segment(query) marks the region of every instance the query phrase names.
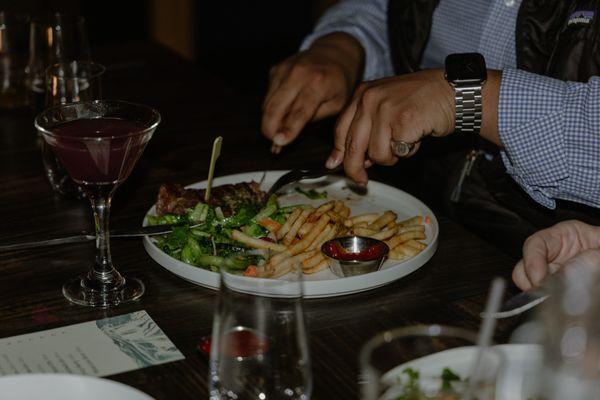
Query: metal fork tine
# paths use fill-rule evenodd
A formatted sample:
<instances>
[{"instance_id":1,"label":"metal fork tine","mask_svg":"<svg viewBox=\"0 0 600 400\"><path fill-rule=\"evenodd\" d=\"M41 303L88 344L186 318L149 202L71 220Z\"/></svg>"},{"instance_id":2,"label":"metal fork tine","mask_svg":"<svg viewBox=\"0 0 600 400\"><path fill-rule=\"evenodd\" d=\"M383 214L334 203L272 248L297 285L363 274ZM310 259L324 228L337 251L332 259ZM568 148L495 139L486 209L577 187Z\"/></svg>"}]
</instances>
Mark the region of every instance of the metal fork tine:
<instances>
[{"instance_id":1,"label":"metal fork tine","mask_svg":"<svg viewBox=\"0 0 600 400\"><path fill-rule=\"evenodd\" d=\"M291 183L299 181L305 179L316 178L327 175L333 174L339 171L343 168L341 166L331 170L325 168L313 170L305 170L295 169L283 175L272 185L267 194L266 199L283 187Z\"/></svg>"},{"instance_id":2,"label":"metal fork tine","mask_svg":"<svg viewBox=\"0 0 600 400\"><path fill-rule=\"evenodd\" d=\"M259 187L262 187L262 183L263 184L267 174L267 170L266 169L263 173L261 178L259 182Z\"/></svg>"}]
</instances>

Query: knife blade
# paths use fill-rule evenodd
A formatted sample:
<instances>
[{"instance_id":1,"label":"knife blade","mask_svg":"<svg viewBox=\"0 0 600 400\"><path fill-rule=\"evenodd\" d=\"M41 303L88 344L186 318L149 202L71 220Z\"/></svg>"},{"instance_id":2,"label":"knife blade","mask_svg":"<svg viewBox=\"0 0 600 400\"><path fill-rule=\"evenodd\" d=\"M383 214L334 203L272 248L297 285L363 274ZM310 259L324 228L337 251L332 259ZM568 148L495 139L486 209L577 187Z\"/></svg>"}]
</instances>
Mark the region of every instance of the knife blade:
<instances>
[{"instance_id":1,"label":"knife blade","mask_svg":"<svg viewBox=\"0 0 600 400\"><path fill-rule=\"evenodd\" d=\"M0 252L20 250L65 244L70 244L81 243L95 240L95 235L85 232L81 232L83 233L57 238L25 242L18 242L14 243L0 244ZM183 226L174 224L172 225L161 225L140 227L131 229L115 229L110 231L110 237L115 238L126 238L161 235L172 232L174 227ZM191 228L197 227L199 224L188 226Z\"/></svg>"},{"instance_id":2,"label":"knife blade","mask_svg":"<svg viewBox=\"0 0 600 400\"><path fill-rule=\"evenodd\" d=\"M523 313L526 311L531 309L545 301L550 296L542 290L537 289L535 290L525 291L514 296L504 302L501 308L498 312L492 314L492 317L499 319L512 317Z\"/></svg>"}]
</instances>

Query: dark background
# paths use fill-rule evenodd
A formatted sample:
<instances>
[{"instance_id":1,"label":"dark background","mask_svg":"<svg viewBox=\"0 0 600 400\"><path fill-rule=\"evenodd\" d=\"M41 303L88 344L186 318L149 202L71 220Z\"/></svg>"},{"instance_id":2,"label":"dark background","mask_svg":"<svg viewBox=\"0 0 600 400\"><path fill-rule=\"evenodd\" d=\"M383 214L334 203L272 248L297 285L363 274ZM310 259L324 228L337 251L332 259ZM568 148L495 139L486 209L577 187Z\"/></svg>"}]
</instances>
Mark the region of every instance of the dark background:
<instances>
[{"instance_id":1,"label":"dark background","mask_svg":"<svg viewBox=\"0 0 600 400\"><path fill-rule=\"evenodd\" d=\"M110 0L96 1L74 0L0 0L0 10L24 12L34 15L59 11L85 16L89 36L92 47L116 43L153 41L156 36L153 25L153 17L170 18L165 15L152 15L168 7L185 4L189 10L192 29L189 40L192 44L191 55L186 56L205 69L221 77L243 91L257 91L264 89L270 66L296 51L300 45L302 37L309 33L315 21L325 8L335 1L327 0L273 0L245 1L159 0ZM176 24L181 21L170 21Z\"/></svg>"}]
</instances>

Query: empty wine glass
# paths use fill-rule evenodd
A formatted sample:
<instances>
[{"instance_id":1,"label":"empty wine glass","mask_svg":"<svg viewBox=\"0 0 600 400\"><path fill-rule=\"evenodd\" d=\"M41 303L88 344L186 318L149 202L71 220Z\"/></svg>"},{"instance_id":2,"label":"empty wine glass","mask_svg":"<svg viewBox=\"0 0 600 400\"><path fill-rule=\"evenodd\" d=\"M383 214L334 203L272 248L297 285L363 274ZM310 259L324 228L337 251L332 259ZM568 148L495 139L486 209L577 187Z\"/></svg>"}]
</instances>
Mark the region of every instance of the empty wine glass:
<instances>
[{"instance_id":1,"label":"empty wine glass","mask_svg":"<svg viewBox=\"0 0 600 400\"><path fill-rule=\"evenodd\" d=\"M39 16L32 19L30 26L29 57L26 70L27 76L26 82L32 96L32 103L37 111L44 109L45 101L45 80L47 67L59 63L67 63L75 60L90 61L91 55L84 17L58 13L48 16Z\"/></svg>"},{"instance_id":2,"label":"empty wine glass","mask_svg":"<svg viewBox=\"0 0 600 400\"><path fill-rule=\"evenodd\" d=\"M478 351L476 345L477 333L460 328L437 325L417 325L382 332L371 339L364 345L360 354L362 400L429 399L449 400L460 399L466 388L465 384ZM494 400L496 380L503 363L501 354L493 348L485 349L479 371L479 379L469 400Z\"/></svg>"},{"instance_id":3,"label":"empty wine glass","mask_svg":"<svg viewBox=\"0 0 600 400\"><path fill-rule=\"evenodd\" d=\"M532 336L542 344L543 352L543 365L539 377L538 390L541 397L548 400L561 399L600 399L600 321L598 317L600 310L600 250L588 250L571 259L561 270L545 281L544 288L550 295L540 309L536 319L537 323L530 328L533 332Z\"/></svg>"},{"instance_id":4,"label":"empty wine glass","mask_svg":"<svg viewBox=\"0 0 600 400\"><path fill-rule=\"evenodd\" d=\"M302 283L301 270L298 265L293 272L277 280L244 277L222 268L220 273L221 279L218 306L215 312L210 355L210 373L209 380L211 400L248 399L264 400L297 399L307 400L311 398L312 388L312 379L307 337L301 301L302 297Z\"/></svg>"},{"instance_id":5,"label":"empty wine glass","mask_svg":"<svg viewBox=\"0 0 600 400\"><path fill-rule=\"evenodd\" d=\"M95 307L107 307L138 299L144 293L144 284L136 279L124 278L114 267L111 259L109 237L109 216L112 197L116 189L128 177L160 121L160 115L154 110L145 106L122 101L106 100L95 100L57 106L47 109L36 117L35 126L75 182L83 187L93 209L96 235L96 258L88 272L69 281L63 287L63 294L69 300L77 304Z\"/></svg>"},{"instance_id":6,"label":"empty wine glass","mask_svg":"<svg viewBox=\"0 0 600 400\"><path fill-rule=\"evenodd\" d=\"M49 107L62 104L90 100L97 100L102 98L102 78L106 68L102 65L94 62L78 60L73 61L57 63L50 66L46 69L46 95L45 107Z\"/></svg>"}]
</instances>

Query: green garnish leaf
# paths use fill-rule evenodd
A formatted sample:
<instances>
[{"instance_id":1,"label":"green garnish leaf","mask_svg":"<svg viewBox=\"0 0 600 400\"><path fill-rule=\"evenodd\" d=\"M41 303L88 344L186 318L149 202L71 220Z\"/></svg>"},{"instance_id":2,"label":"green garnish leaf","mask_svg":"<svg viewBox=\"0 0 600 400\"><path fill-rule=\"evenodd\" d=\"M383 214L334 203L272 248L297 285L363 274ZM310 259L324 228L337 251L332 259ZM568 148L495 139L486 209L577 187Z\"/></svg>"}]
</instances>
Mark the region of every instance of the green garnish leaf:
<instances>
[{"instance_id":1,"label":"green garnish leaf","mask_svg":"<svg viewBox=\"0 0 600 400\"><path fill-rule=\"evenodd\" d=\"M447 368L447 367L443 369L441 377L442 379L442 390L444 391L448 391L453 390L452 383L456 382L461 380L460 376L455 373L449 368Z\"/></svg>"},{"instance_id":2,"label":"green garnish leaf","mask_svg":"<svg viewBox=\"0 0 600 400\"><path fill-rule=\"evenodd\" d=\"M185 224L189 223L189 216L186 214L184 215L166 214L161 217L148 215L147 218L148 225L152 226L156 225L177 224Z\"/></svg>"},{"instance_id":3,"label":"green garnish leaf","mask_svg":"<svg viewBox=\"0 0 600 400\"><path fill-rule=\"evenodd\" d=\"M307 191L302 189L296 186L295 190L299 193L304 195L310 199L326 199L327 197L327 191L319 192L314 189L311 189Z\"/></svg>"},{"instance_id":4,"label":"green garnish leaf","mask_svg":"<svg viewBox=\"0 0 600 400\"><path fill-rule=\"evenodd\" d=\"M233 216L226 218L219 222L220 225L226 228L238 228L245 225L249 224L257 213L257 209L254 205L246 204L240 207Z\"/></svg>"}]
</instances>

